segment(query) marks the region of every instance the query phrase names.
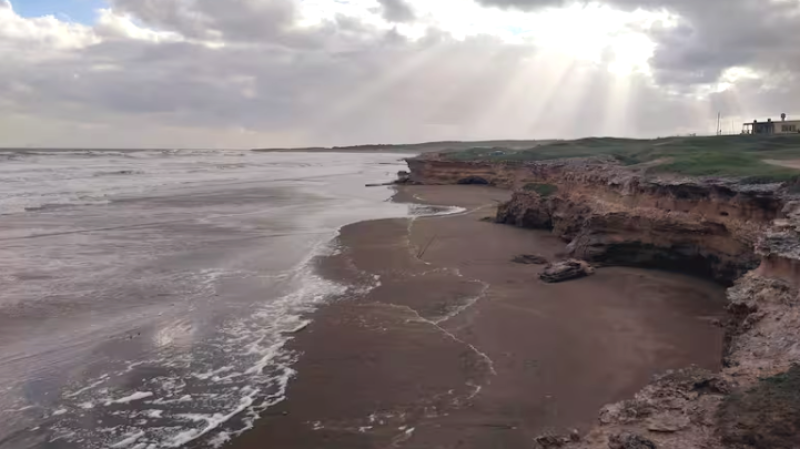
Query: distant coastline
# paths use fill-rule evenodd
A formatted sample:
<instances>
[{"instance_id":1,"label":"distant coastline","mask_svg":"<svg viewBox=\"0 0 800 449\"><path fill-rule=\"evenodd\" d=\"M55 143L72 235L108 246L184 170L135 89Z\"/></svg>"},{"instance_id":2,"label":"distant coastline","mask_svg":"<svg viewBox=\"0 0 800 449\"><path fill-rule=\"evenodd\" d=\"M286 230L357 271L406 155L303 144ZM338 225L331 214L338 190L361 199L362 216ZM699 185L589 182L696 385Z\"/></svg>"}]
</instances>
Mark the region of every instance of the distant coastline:
<instances>
[{"instance_id":1,"label":"distant coastline","mask_svg":"<svg viewBox=\"0 0 800 449\"><path fill-rule=\"evenodd\" d=\"M131 152L154 151L174 152L179 151L242 151L265 152L295 152L348 153L413 153L417 154L439 152L460 151L479 148L485 149L500 148L507 150L521 150L533 148L544 144L556 142L552 140L497 140L475 141L440 141L406 144L369 144L342 146L274 147L254 148L231 148L227 149L211 148L180 148L176 147L146 148L65 147L61 148L47 147L0 147L0 152L24 153L29 152L52 152L75 151L100 152Z\"/></svg>"},{"instance_id":2,"label":"distant coastline","mask_svg":"<svg viewBox=\"0 0 800 449\"><path fill-rule=\"evenodd\" d=\"M409 144L373 144L346 146L320 147L278 148L261 148L251 150L258 152L362 152L366 153L385 152L410 153L428 153L454 151L459 151L477 148L500 148L514 150L528 149L553 141L537 140L490 140L488 141L443 141Z\"/></svg>"}]
</instances>

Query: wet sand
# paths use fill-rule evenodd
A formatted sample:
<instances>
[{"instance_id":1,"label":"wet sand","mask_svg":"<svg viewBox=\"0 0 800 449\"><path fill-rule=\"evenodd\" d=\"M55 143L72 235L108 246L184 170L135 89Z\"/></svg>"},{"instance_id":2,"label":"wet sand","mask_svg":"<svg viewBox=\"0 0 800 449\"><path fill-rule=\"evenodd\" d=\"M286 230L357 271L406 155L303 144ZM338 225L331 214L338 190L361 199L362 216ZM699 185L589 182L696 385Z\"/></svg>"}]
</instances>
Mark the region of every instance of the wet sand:
<instances>
[{"instance_id":1,"label":"wet sand","mask_svg":"<svg viewBox=\"0 0 800 449\"><path fill-rule=\"evenodd\" d=\"M719 369L723 332L711 322L722 314L725 294L721 287L699 279L668 273L626 268L603 268L593 277L556 285L543 284L536 276L541 267L514 264L509 261L517 254L538 254L554 261L565 244L549 234L483 222L479 219L493 215L497 202L509 197L506 191L470 186L404 187L396 199L466 207L468 211L460 215L373 221L344 227L340 236L341 252L320 262L322 275L343 282L377 286L360 298L344 298L317 311L312 324L297 334L290 346L301 354L284 402L269 410L252 431L226 445L230 448L529 448L533 438L545 431L588 427L604 404L629 397L648 382L653 374L694 364L711 369Z\"/></svg>"}]
</instances>

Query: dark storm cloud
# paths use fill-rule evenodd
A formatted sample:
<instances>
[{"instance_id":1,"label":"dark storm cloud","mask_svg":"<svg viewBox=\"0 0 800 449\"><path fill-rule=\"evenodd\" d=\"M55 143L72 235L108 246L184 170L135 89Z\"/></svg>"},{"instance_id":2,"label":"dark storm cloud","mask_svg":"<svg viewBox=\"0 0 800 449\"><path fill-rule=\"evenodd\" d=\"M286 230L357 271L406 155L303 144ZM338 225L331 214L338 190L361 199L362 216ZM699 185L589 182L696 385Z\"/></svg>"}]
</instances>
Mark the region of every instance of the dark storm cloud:
<instances>
[{"instance_id":1,"label":"dark storm cloud","mask_svg":"<svg viewBox=\"0 0 800 449\"><path fill-rule=\"evenodd\" d=\"M800 10L797 3L791 2L770 3L739 0L725 3L717 2L695 6L685 5L681 12L683 19L676 29L656 29L652 36L659 45L651 63L659 76L658 80L665 83L707 82L716 80L723 71L732 67L749 67L769 74L782 72L800 60Z\"/></svg>"},{"instance_id":2,"label":"dark storm cloud","mask_svg":"<svg viewBox=\"0 0 800 449\"><path fill-rule=\"evenodd\" d=\"M412 8L403 0L378 0L383 9L383 14L386 20L393 22L410 22L414 20L415 16Z\"/></svg>"}]
</instances>

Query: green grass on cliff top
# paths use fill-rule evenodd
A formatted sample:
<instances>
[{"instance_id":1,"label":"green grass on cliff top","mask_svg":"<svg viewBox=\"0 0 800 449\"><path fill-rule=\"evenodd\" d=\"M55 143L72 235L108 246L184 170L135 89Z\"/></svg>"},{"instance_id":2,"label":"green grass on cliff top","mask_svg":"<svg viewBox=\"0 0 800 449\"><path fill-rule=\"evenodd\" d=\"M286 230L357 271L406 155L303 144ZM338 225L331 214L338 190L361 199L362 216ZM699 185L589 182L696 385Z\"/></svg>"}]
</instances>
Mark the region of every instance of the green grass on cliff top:
<instances>
[{"instance_id":1,"label":"green grass on cliff top","mask_svg":"<svg viewBox=\"0 0 800 449\"><path fill-rule=\"evenodd\" d=\"M472 149L443 153L442 157L453 160L500 161L516 162L549 160L569 158L581 158L604 155L611 156L624 165L633 165L661 160L647 171L658 173L675 173L693 176L711 176L745 178L749 181L759 183L788 181L800 177L800 170L769 164L763 160L783 160L800 159L800 135L734 135L730 136L676 137L647 140L611 138L590 138L568 141L557 141L522 150L511 150L500 147Z\"/></svg>"}]
</instances>

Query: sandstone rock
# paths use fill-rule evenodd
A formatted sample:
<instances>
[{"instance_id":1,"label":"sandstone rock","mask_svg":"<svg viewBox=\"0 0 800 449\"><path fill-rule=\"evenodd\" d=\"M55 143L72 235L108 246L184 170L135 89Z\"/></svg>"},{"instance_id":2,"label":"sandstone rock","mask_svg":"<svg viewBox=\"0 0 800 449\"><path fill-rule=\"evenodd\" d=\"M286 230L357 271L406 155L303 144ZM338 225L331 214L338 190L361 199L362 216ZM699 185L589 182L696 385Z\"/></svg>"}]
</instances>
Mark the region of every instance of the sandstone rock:
<instances>
[{"instance_id":1,"label":"sandstone rock","mask_svg":"<svg viewBox=\"0 0 800 449\"><path fill-rule=\"evenodd\" d=\"M538 229L552 229L553 225L553 218L551 212L554 208L552 205L554 200L540 197L541 196L532 192L515 192L511 201L501 204L498 208L496 221L499 223L512 225L525 228Z\"/></svg>"},{"instance_id":2,"label":"sandstone rock","mask_svg":"<svg viewBox=\"0 0 800 449\"><path fill-rule=\"evenodd\" d=\"M654 432L663 432L668 433L675 432L687 428L690 424L690 420L687 416L668 413L664 413L651 417L647 422L647 429Z\"/></svg>"},{"instance_id":3,"label":"sandstone rock","mask_svg":"<svg viewBox=\"0 0 800 449\"><path fill-rule=\"evenodd\" d=\"M534 440L536 444L535 447L538 449L544 449L559 448L563 447L570 442L570 438L560 436L550 435L544 435L538 437Z\"/></svg>"},{"instance_id":4,"label":"sandstone rock","mask_svg":"<svg viewBox=\"0 0 800 449\"><path fill-rule=\"evenodd\" d=\"M520 264L535 265L544 265L548 263L548 262L544 257L536 255L518 255L513 258L512 262Z\"/></svg>"},{"instance_id":5,"label":"sandstone rock","mask_svg":"<svg viewBox=\"0 0 800 449\"><path fill-rule=\"evenodd\" d=\"M428 184L485 183L513 189L533 184L555 186L558 194L542 196L533 191L517 190L510 201L498 206L497 222L521 227L552 230L555 235L569 242L572 257L603 265L646 266L709 276L727 285L760 264L753 249L755 241L781 212L784 201L775 188L754 190L735 182L682 178L649 174L603 160L572 160L507 163L487 161L456 161L427 156L408 160L412 180ZM763 244L784 251L793 248L800 258L800 244L791 245L791 241L774 237ZM800 203L796 207L800 217Z\"/></svg>"},{"instance_id":6,"label":"sandstone rock","mask_svg":"<svg viewBox=\"0 0 800 449\"><path fill-rule=\"evenodd\" d=\"M585 261L571 259L566 261L548 264L540 274L540 278L544 281L550 283L556 283L585 277L594 274L594 268Z\"/></svg>"},{"instance_id":7,"label":"sandstone rock","mask_svg":"<svg viewBox=\"0 0 800 449\"><path fill-rule=\"evenodd\" d=\"M657 447L655 443L650 440L639 435L625 432L613 436L609 439L609 443L608 445L609 449L656 449Z\"/></svg>"},{"instance_id":8,"label":"sandstone rock","mask_svg":"<svg viewBox=\"0 0 800 449\"><path fill-rule=\"evenodd\" d=\"M616 449L685 448L724 449L715 433L718 407L729 387L725 386L723 376L697 367L690 367L655 376L652 383L636 394L634 398L604 407L597 427L590 431L580 444L566 444L564 449Z\"/></svg>"},{"instance_id":9,"label":"sandstone rock","mask_svg":"<svg viewBox=\"0 0 800 449\"><path fill-rule=\"evenodd\" d=\"M571 429L568 435L552 434L544 434L534 439L534 448L539 449L561 448L565 447L571 443L576 443L581 441L581 437L579 431L576 429Z\"/></svg>"}]
</instances>

